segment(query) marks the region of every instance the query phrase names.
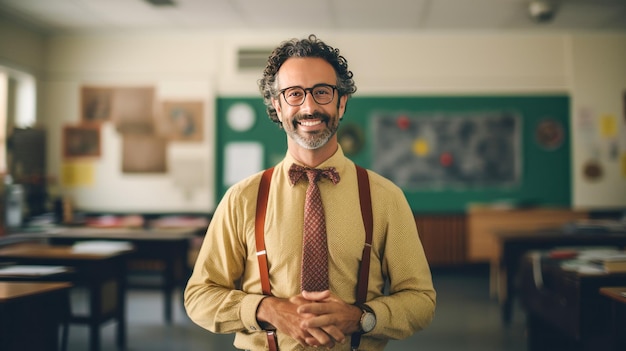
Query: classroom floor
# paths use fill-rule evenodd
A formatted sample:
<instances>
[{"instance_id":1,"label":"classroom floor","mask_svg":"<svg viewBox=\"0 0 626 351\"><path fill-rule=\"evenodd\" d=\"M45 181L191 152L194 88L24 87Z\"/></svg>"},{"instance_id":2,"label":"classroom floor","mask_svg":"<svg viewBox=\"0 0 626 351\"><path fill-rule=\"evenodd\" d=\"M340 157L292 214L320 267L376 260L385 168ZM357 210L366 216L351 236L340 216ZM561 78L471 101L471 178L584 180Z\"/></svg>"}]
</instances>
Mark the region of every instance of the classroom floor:
<instances>
[{"instance_id":1,"label":"classroom floor","mask_svg":"<svg viewBox=\"0 0 626 351\"><path fill-rule=\"evenodd\" d=\"M505 327L501 324L500 309L497 300L489 296L489 287L488 270L483 266L455 269L433 269L433 279L438 295L438 302L436 316L432 324L426 329L405 340L390 342L385 351L521 351L527 349L523 312L516 305L511 326ZM127 351L214 351L235 350L232 345L233 335L216 335L202 329L189 320L180 306L175 311L173 325L165 325L162 318L162 296L156 291L137 290L131 289L128 293L128 332ZM69 335L68 351L81 351L88 350L88 332L87 327L71 325ZM116 350L114 339L115 322L102 326L102 351Z\"/></svg>"}]
</instances>

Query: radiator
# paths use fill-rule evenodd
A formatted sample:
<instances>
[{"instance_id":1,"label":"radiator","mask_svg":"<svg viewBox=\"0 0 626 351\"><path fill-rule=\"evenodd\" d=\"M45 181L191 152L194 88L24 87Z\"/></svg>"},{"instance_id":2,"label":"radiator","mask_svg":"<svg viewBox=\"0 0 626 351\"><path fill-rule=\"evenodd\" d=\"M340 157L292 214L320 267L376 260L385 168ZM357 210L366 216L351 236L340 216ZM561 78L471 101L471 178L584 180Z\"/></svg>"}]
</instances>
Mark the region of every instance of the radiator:
<instances>
[{"instance_id":1,"label":"radiator","mask_svg":"<svg viewBox=\"0 0 626 351\"><path fill-rule=\"evenodd\" d=\"M431 266L436 266L453 265L466 263L466 234L467 230L465 214L453 214L449 215L416 215L415 219L419 234L421 240L425 251L426 256Z\"/></svg>"}]
</instances>

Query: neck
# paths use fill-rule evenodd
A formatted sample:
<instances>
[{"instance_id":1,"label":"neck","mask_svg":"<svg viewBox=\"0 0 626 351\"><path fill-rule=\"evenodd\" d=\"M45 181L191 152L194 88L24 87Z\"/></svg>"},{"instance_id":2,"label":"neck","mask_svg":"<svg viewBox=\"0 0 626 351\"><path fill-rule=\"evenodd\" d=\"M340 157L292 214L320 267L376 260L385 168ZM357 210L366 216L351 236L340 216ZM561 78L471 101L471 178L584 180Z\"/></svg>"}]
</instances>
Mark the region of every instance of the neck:
<instances>
[{"instance_id":1,"label":"neck","mask_svg":"<svg viewBox=\"0 0 626 351\"><path fill-rule=\"evenodd\" d=\"M290 139L288 141L288 150L291 156L299 163L305 166L313 168L317 167L319 165L334 155L338 148L337 140L333 137L327 144L317 149L311 150L303 148L298 145Z\"/></svg>"}]
</instances>

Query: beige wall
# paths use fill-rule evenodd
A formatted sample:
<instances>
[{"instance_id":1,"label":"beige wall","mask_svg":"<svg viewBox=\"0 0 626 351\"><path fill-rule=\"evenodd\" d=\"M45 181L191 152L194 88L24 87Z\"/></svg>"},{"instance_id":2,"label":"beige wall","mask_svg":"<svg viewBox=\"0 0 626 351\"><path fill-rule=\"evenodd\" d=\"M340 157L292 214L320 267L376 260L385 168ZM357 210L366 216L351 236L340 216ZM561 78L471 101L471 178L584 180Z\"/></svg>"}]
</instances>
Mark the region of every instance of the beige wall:
<instances>
[{"instance_id":1,"label":"beige wall","mask_svg":"<svg viewBox=\"0 0 626 351\"><path fill-rule=\"evenodd\" d=\"M45 37L41 34L24 28L14 24L0 16L0 65L6 65L12 68L22 70L35 75L39 73L44 64Z\"/></svg>"},{"instance_id":2,"label":"beige wall","mask_svg":"<svg viewBox=\"0 0 626 351\"><path fill-rule=\"evenodd\" d=\"M626 35L552 34L507 33L503 34L431 33L427 34L389 33L382 34L332 33L318 32L318 36L341 50L354 72L359 95L506 94L566 93L572 97L573 155L573 199L575 207L626 207L626 179L619 163L605 154L598 155L606 168L606 176L592 184L581 177L580 168L587 156L577 131L576 113L582 107L593 111L593 118L609 114L618 118L618 145L621 156L626 152L626 132L623 95L626 89ZM62 165L60 150L62 124L77 122L79 118L78 99L79 87L84 84L128 85L149 84L156 86L158 99L193 98L205 101L206 141L197 145L172 145L167 160L189 159L198 161L199 169L207 174L206 183L187 194L167 175L129 176L120 172L120 141L111 127L105 127L104 155L93 163L96 173L95 186L69 189L80 207L93 210L184 211L210 211L214 209L214 102L216 96L258 96L256 82L261 72L237 72L235 65L236 50L241 46L270 48L286 38L303 36L307 33L266 32L262 33L218 33L187 32L119 35L57 36L47 39L41 47L46 47L38 119L49 129L49 171L58 176ZM0 49L0 59L7 54L3 45ZM599 136L596 141L601 144L608 142ZM37 61L32 57L26 62Z\"/></svg>"},{"instance_id":3,"label":"beige wall","mask_svg":"<svg viewBox=\"0 0 626 351\"><path fill-rule=\"evenodd\" d=\"M579 35L571 38L571 64L573 73L571 86L573 139L572 149L574 178L573 176L573 201L576 206L595 207L626 207L626 35L609 35L603 36ZM583 168L589 161L599 161L603 168L604 176L598 181L587 181L583 174ZM607 121L617 120L617 127L614 134L611 127L602 127ZM586 125L585 120L590 115L596 122L592 125Z\"/></svg>"}]
</instances>

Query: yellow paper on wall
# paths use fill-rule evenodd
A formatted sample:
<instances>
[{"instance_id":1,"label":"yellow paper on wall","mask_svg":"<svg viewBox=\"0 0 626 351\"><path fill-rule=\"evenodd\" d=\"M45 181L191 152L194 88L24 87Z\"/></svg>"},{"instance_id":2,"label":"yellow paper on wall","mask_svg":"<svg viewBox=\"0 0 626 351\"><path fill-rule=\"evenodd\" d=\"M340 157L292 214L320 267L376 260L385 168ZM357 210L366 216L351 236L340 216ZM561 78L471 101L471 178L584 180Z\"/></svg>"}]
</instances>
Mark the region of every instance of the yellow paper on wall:
<instances>
[{"instance_id":1,"label":"yellow paper on wall","mask_svg":"<svg viewBox=\"0 0 626 351\"><path fill-rule=\"evenodd\" d=\"M74 187L83 186L89 186L94 184L94 170L92 162L83 161L81 162L72 162L64 163L62 167L62 181L63 185L68 186Z\"/></svg>"},{"instance_id":2,"label":"yellow paper on wall","mask_svg":"<svg viewBox=\"0 0 626 351\"><path fill-rule=\"evenodd\" d=\"M600 135L604 138L613 138L617 136L618 128L618 121L615 115L607 115L600 116Z\"/></svg>"}]
</instances>

